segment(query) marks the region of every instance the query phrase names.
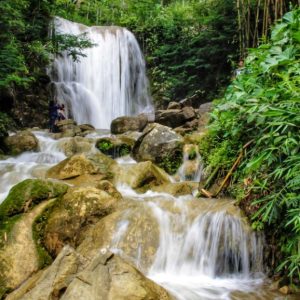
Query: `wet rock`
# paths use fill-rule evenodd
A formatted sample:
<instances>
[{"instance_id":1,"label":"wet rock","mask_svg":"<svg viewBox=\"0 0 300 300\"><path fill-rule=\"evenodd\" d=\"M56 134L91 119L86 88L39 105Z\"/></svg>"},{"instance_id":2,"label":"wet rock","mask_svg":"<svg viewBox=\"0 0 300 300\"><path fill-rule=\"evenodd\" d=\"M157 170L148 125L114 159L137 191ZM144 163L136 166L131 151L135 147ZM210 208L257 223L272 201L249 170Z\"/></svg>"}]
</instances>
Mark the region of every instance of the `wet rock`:
<instances>
[{"instance_id":1,"label":"wet rock","mask_svg":"<svg viewBox=\"0 0 300 300\"><path fill-rule=\"evenodd\" d=\"M195 110L191 107L184 107L181 109L176 109L160 110L156 111L155 117L155 121L160 124L171 127L172 128L178 127L182 125L196 117L196 115Z\"/></svg>"},{"instance_id":2,"label":"wet rock","mask_svg":"<svg viewBox=\"0 0 300 300\"><path fill-rule=\"evenodd\" d=\"M135 142L136 141L127 137L118 136L114 136L112 137L102 138L96 141L96 148L106 155L108 155L113 158L121 157L130 154L130 153Z\"/></svg>"},{"instance_id":3,"label":"wet rock","mask_svg":"<svg viewBox=\"0 0 300 300\"><path fill-rule=\"evenodd\" d=\"M166 192L176 197L178 196L187 195L191 195L196 188L197 190L198 185L199 184L194 182L190 182L186 181L188 182L180 182L172 183L168 183L153 187L152 190L158 192Z\"/></svg>"},{"instance_id":4,"label":"wet rock","mask_svg":"<svg viewBox=\"0 0 300 300\"><path fill-rule=\"evenodd\" d=\"M153 263L159 244L159 239L160 235L159 226L156 219L153 215L152 211L145 201L141 201L131 200L127 198L116 211L100 220L85 233L85 237L76 250L89 259L93 257L103 248L118 248L123 258L129 259L132 258L130 262L135 264L136 262L133 258L139 257L139 269L146 272ZM120 228L122 228L122 234L123 238L120 238Z\"/></svg>"},{"instance_id":5,"label":"wet rock","mask_svg":"<svg viewBox=\"0 0 300 300\"><path fill-rule=\"evenodd\" d=\"M49 169L47 173L47 177L59 179L63 180L68 179L72 179L79 176L88 174L92 175L101 174L106 175L113 171L113 166L117 164L115 161L101 153L91 154L90 155L84 154L75 155L71 157L64 160L57 165Z\"/></svg>"},{"instance_id":6,"label":"wet rock","mask_svg":"<svg viewBox=\"0 0 300 300\"><path fill-rule=\"evenodd\" d=\"M62 149L66 156L71 156L77 154L90 152L93 148L94 141L92 139L88 139L83 137L78 136L73 138L65 139L59 141L59 148Z\"/></svg>"},{"instance_id":7,"label":"wet rock","mask_svg":"<svg viewBox=\"0 0 300 300\"><path fill-rule=\"evenodd\" d=\"M38 150L38 141L36 137L28 130L27 130L16 133L15 135L9 136L4 139L4 146L8 154L15 155L21 154L22 152L29 151L34 151Z\"/></svg>"},{"instance_id":8,"label":"wet rock","mask_svg":"<svg viewBox=\"0 0 300 300\"><path fill-rule=\"evenodd\" d=\"M145 161L149 160L157 164L161 167L166 171L171 174L175 173L181 164L182 162L182 138L177 134L170 128L159 124L150 124L145 128L144 133L137 141L133 149L133 157L138 161Z\"/></svg>"},{"instance_id":9,"label":"wet rock","mask_svg":"<svg viewBox=\"0 0 300 300\"><path fill-rule=\"evenodd\" d=\"M179 102L182 107L189 106L191 106L195 108L199 106L200 104L205 102L206 101L205 94L204 96L205 92L203 91L199 90L195 92L195 94L184 99Z\"/></svg>"},{"instance_id":10,"label":"wet rock","mask_svg":"<svg viewBox=\"0 0 300 300\"><path fill-rule=\"evenodd\" d=\"M124 133L128 131L142 131L148 123L148 119L146 115L142 114L139 115L135 117L124 116L113 120L111 124L111 132L114 134L120 134Z\"/></svg>"},{"instance_id":11,"label":"wet rock","mask_svg":"<svg viewBox=\"0 0 300 300\"><path fill-rule=\"evenodd\" d=\"M59 179L68 179L76 177L85 174L96 174L100 172L96 165L94 164L89 160L87 158L84 154L79 154L81 155L75 155L71 157L64 160L57 165L49 169L47 173L47 177Z\"/></svg>"},{"instance_id":12,"label":"wet rock","mask_svg":"<svg viewBox=\"0 0 300 300\"><path fill-rule=\"evenodd\" d=\"M28 179L19 183L12 188L9 193L7 197L0 206L0 220L22 213L29 211L32 207L45 200L61 196L67 192L68 186L64 184L48 180L36 179Z\"/></svg>"},{"instance_id":13,"label":"wet rock","mask_svg":"<svg viewBox=\"0 0 300 300\"><path fill-rule=\"evenodd\" d=\"M168 105L167 110L174 109L181 109L181 104L177 102L170 102Z\"/></svg>"},{"instance_id":14,"label":"wet rock","mask_svg":"<svg viewBox=\"0 0 300 300\"><path fill-rule=\"evenodd\" d=\"M281 286L283 287L279 288L279 292L282 294L287 295L291 293L289 286L285 285L286 286Z\"/></svg>"},{"instance_id":15,"label":"wet rock","mask_svg":"<svg viewBox=\"0 0 300 300\"><path fill-rule=\"evenodd\" d=\"M57 202L51 212L47 216L47 220L44 228L43 238L45 247L53 256L57 255L66 243L75 247L79 244L86 229L103 217L113 212L120 200L122 199L115 189L108 183L103 183L100 185L110 191L110 194L104 191L94 187L82 187L70 188L61 201Z\"/></svg>"},{"instance_id":16,"label":"wet rock","mask_svg":"<svg viewBox=\"0 0 300 300\"><path fill-rule=\"evenodd\" d=\"M32 227L36 218L50 202L46 201L33 208L30 212L3 220L0 221L1 225L0 256L0 276L1 280L0 287L0 299L7 292L16 288L41 267L46 263L51 263L51 257L41 257L41 254L38 250L34 240Z\"/></svg>"},{"instance_id":17,"label":"wet rock","mask_svg":"<svg viewBox=\"0 0 300 300\"><path fill-rule=\"evenodd\" d=\"M121 167L119 172L115 179L116 182L125 184L129 186L134 189L143 189L143 190L147 189L160 185L164 183L169 183L170 179L167 173L163 170L156 166L152 162L148 161L146 162L141 162L139 163Z\"/></svg>"},{"instance_id":18,"label":"wet rock","mask_svg":"<svg viewBox=\"0 0 300 300\"><path fill-rule=\"evenodd\" d=\"M98 182L96 186L99 189L104 191L110 195L112 197L117 200L121 200L122 199L122 195L121 194L111 182L107 180L103 180L99 182Z\"/></svg>"},{"instance_id":19,"label":"wet rock","mask_svg":"<svg viewBox=\"0 0 300 300\"><path fill-rule=\"evenodd\" d=\"M105 300L111 299L128 300L126 299L147 300L152 300L156 299L165 300L171 299L168 293L161 287L146 277L135 268L117 256L112 254L103 254L99 253L81 274L79 274L72 282L61 299L63 300L74 299L78 299L78 297L82 297L82 299L101 299Z\"/></svg>"},{"instance_id":20,"label":"wet rock","mask_svg":"<svg viewBox=\"0 0 300 300\"><path fill-rule=\"evenodd\" d=\"M12 300L16 300L20 299L27 300L62 299L61 298L66 289L75 278L77 273L83 270L83 269L86 264L86 260L72 249L71 247L66 246L61 252L59 256L55 260L51 266L38 274L22 285L19 289L8 295L7 299ZM80 297L77 299L85 299Z\"/></svg>"},{"instance_id":21,"label":"wet rock","mask_svg":"<svg viewBox=\"0 0 300 300\"><path fill-rule=\"evenodd\" d=\"M8 297L8 300L13 300L22 299L26 300L49 299L57 299L66 300L77 299L102 300L119 299L152 300L156 299L165 300L172 299L164 289L145 277L145 276L132 266L117 256L107 251L103 251L97 254L90 262L86 262L79 254L69 247L65 247L61 253L50 268L44 271L36 281L28 292L22 287L16 292ZM22 288L25 293L22 296Z\"/></svg>"},{"instance_id":22,"label":"wet rock","mask_svg":"<svg viewBox=\"0 0 300 300\"><path fill-rule=\"evenodd\" d=\"M59 132L52 134L52 138L58 139L66 137L71 137L80 136L84 137L86 135L95 131L95 129L92 125L88 124L85 124L77 125L75 121L70 119L65 119L67 120L62 120L57 122L56 127L57 125L57 131Z\"/></svg>"}]
</instances>

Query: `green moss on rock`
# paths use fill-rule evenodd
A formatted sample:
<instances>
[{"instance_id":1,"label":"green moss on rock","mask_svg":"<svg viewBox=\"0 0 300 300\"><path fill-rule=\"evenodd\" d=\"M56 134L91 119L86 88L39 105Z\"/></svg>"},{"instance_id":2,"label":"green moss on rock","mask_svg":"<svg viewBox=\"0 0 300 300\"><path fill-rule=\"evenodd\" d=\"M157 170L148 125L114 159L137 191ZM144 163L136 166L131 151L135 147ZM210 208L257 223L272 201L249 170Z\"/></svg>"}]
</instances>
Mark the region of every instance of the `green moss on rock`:
<instances>
[{"instance_id":1,"label":"green moss on rock","mask_svg":"<svg viewBox=\"0 0 300 300\"><path fill-rule=\"evenodd\" d=\"M181 165L183 160L183 154L181 150L178 149L171 154L163 157L161 159L159 163L158 161L158 166L165 170L168 174L172 175L175 174Z\"/></svg>"},{"instance_id":2,"label":"green moss on rock","mask_svg":"<svg viewBox=\"0 0 300 300\"><path fill-rule=\"evenodd\" d=\"M109 156L113 158L121 157L127 155L131 152L132 148L132 146L128 144L117 140L118 141L113 141L109 139L105 138L101 138L103 139L98 140L96 144L97 149L98 149L104 154Z\"/></svg>"},{"instance_id":3,"label":"green moss on rock","mask_svg":"<svg viewBox=\"0 0 300 300\"><path fill-rule=\"evenodd\" d=\"M28 179L19 183L13 187L10 191L8 196L0 206L0 220L4 221L6 219L12 216L14 216L27 211L37 204L47 199L54 198L66 193L68 186L64 184L47 180L35 179Z\"/></svg>"},{"instance_id":4,"label":"green moss on rock","mask_svg":"<svg viewBox=\"0 0 300 300\"><path fill-rule=\"evenodd\" d=\"M54 208L61 199L58 199L58 200L51 202L44 210L35 220L32 227L33 237L36 247L39 259L39 268L43 268L49 265L53 262L53 259L46 249L45 247L44 236L45 228L49 217L53 211ZM62 197L61 195L60 198Z\"/></svg>"}]
</instances>

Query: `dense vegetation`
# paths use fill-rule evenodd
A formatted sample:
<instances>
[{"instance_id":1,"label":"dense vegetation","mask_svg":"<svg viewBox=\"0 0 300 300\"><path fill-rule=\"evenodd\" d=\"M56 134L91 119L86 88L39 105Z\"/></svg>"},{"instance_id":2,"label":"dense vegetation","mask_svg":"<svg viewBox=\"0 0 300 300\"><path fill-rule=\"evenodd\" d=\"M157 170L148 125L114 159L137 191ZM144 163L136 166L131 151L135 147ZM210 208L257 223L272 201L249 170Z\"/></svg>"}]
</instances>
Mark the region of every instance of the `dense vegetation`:
<instances>
[{"instance_id":1,"label":"dense vegetation","mask_svg":"<svg viewBox=\"0 0 300 300\"><path fill-rule=\"evenodd\" d=\"M282 271L299 284L300 276L300 140L299 132L300 122L300 8L284 15L282 22L276 25L273 30L270 42L250 51L241 74L236 78L228 88L224 97L216 103L212 115L212 120L208 134L200 144L200 148L209 168L213 169L218 168L220 176L224 176L229 170L245 145L243 152L243 158L238 168L235 172L228 190L232 195L236 196L252 221L253 228L260 230L264 229L271 240L280 247L281 254L275 258L278 271Z\"/></svg>"}]
</instances>

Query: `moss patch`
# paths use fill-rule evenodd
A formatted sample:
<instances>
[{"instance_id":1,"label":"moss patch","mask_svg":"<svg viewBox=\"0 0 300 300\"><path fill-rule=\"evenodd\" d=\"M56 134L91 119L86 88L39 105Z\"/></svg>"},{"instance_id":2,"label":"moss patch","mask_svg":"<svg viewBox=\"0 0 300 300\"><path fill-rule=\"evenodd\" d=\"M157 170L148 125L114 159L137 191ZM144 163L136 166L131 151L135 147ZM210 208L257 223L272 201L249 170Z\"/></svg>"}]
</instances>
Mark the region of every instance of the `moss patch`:
<instances>
[{"instance_id":1,"label":"moss patch","mask_svg":"<svg viewBox=\"0 0 300 300\"><path fill-rule=\"evenodd\" d=\"M131 152L132 148L132 146L125 143L121 143L119 142L113 143L111 140L107 139L101 139L97 141L96 146L103 154L108 155L113 158L121 157L127 155Z\"/></svg>"},{"instance_id":2,"label":"moss patch","mask_svg":"<svg viewBox=\"0 0 300 300\"><path fill-rule=\"evenodd\" d=\"M35 220L32 227L33 237L33 239L35 243L38 254L39 260L39 268L43 268L49 265L53 262L53 259L46 249L44 241L45 235L44 235L46 224L47 226L47 221L57 203L60 202L62 195L58 200L51 202L44 210Z\"/></svg>"},{"instance_id":3,"label":"moss patch","mask_svg":"<svg viewBox=\"0 0 300 300\"><path fill-rule=\"evenodd\" d=\"M159 163L158 161L158 166L165 170L167 173L171 175L175 174L181 165L183 160L183 154L181 150L177 149L173 154L163 157Z\"/></svg>"},{"instance_id":4,"label":"moss patch","mask_svg":"<svg viewBox=\"0 0 300 300\"><path fill-rule=\"evenodd\" d=\"M8 196L0 206L0 220L3 221L10 217L27 211L37 204L44 200L57 197L63 194L67 191L68 187L67 185L61 183L53 182L48 180L34 179L27 179L14 186L10 191Z\"/></svg>"}]
</instances>

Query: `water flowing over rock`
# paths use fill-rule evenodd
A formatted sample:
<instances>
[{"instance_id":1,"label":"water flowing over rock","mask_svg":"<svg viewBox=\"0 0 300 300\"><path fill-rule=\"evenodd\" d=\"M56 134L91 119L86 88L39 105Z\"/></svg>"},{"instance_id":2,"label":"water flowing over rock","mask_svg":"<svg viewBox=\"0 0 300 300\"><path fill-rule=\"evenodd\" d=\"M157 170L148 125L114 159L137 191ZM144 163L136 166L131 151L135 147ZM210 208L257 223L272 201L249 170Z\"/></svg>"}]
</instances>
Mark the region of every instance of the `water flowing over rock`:
<instances>
[{"instance_id":1,"label":"water flowing over rock","mask_svg":"<svg viewBox=\"0 0 300 300\"><path fill-rule=\"evenodd\" d=\"M136 40L133 34L124 28L118 27L89 27L59 18L54 18L54 25L56 32L77 35L86 33L88 38L97 46L84 50L86 57L80 58L80 62L74 62L66 53L61 56L57 56L49 70L49 74L55 87L56 97L60 103L64 103L67 110L78 124L86 123L91 124L97 128L110 128L110 124L113 119L122 116L129 116L136 115L143 112L148 113L153 113L153 107L151 98L149 92L148 82L145 73L145 64L143 56Z\"/></svg>"},{"instance_id":2,"label":"water flowing over rock","mask_svg":"<svg viewBox=\"0 0 300 300\"><path fill-rule=\"evenodd\" d=\"M9 136L4 139L4 145L8 153L13 155L17 155L23 153L21 152L30 151L36 151L38 148L38 140L30 131L26 130L16 133L15 135Z\"/></svg>"}]
</instances>

